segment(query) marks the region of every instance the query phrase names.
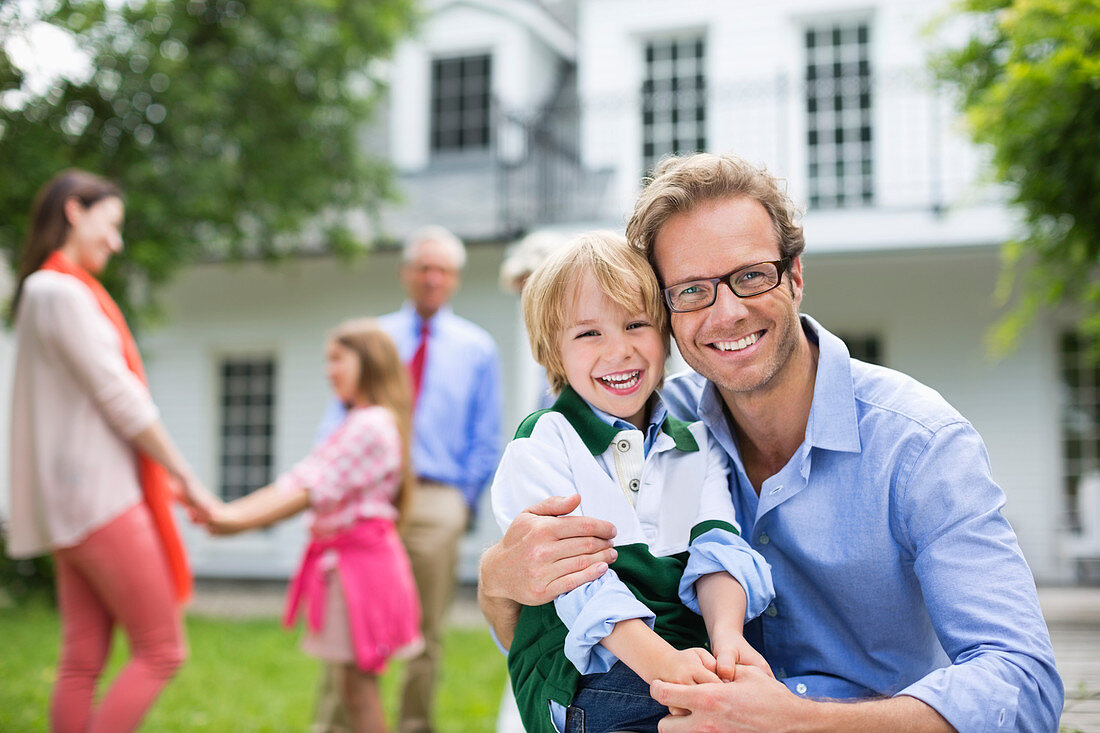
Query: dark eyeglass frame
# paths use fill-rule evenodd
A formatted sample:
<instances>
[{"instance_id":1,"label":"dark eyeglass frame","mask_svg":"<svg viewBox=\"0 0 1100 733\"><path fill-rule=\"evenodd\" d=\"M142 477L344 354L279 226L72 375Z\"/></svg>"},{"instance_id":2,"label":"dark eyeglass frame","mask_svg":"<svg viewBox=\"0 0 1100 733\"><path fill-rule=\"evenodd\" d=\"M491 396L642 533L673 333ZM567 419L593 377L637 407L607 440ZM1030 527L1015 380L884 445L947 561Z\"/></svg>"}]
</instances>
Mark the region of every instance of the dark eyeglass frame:
<instances>
[{"instance_id":1,"label":"dark eyeglass frame","mask_svg":"<svg viewBox=\"0 0 1100 733\"><path fill-rule=\"evenodd\" d=\"M693 312L711 307L717 301L718 287L720 283L725 283L732 293L737 297L742 299L756 297L775 289L782 283L783 275L788 271L792 257L789 257L774 261L763 261L740 267L720 277L692 279L663 288L662 292L666 305L672 313L682 313ZM733 276L743 271L758 267L764 264L770 264L776 267L777 273L776 283L767 289L746 295L737 292L733 280ZM679 309L673 306L671 291L675 288L694 282L702 283L707 282L713 286L711 302L688 309Z\"/></svg>"}]
</instances>

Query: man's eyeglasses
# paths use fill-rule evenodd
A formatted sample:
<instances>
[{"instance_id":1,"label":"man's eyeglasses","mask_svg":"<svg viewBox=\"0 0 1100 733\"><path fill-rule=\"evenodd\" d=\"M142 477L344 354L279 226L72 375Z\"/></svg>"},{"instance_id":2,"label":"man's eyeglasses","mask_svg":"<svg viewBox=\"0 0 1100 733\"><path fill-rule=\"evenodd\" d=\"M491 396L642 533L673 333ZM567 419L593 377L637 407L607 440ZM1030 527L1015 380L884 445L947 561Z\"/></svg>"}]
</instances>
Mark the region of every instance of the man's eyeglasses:
<instances>
[{"instance_id":1,"label":"man's eyeglasses","mask_svg":"<svg viewBox=\"0 0 1100 733\"><path fill-rule=\"evenodd\" d=\"M709 307L716 302L719 283L725 282L736 297L745 298L758 296L779 286L783 274L789 267L790 257L775 261L762 262L743 267L720 277L688 281L670 286L663 289L664 298L670 310L676 313L692 312Z\"/></svg>"}]
</instances>

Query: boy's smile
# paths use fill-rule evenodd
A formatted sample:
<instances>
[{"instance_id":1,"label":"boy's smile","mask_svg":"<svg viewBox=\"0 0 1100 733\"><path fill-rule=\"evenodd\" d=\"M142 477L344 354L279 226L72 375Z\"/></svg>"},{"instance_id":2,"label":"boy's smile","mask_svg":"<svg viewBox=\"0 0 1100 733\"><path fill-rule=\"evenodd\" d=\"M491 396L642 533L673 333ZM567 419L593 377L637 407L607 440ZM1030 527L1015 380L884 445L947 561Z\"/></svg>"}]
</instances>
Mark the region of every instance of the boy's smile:
<instances>
[{"instance_id":1,"label":"boy's smile","mask_svg":"<svg viewBox=\"0 0 1100 733\"><path fill-rule=\"evenodd\" d=\"M559 350L567 381L580 396L598 409L629 422L639 429L645 429L647 400L662 380L666 355L662 337L652 318L646 313L629 312L605 296L593 275L587 274L573 288L571 313L559 338Z\"/></svg>"}]
</instances>

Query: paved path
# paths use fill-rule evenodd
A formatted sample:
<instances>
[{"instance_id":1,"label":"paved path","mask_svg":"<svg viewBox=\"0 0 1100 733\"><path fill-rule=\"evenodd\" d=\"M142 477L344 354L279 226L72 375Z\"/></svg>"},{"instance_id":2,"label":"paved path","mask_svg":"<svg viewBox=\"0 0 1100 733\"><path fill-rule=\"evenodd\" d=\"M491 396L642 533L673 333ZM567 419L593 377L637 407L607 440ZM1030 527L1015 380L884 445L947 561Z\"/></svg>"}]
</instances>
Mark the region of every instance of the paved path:
<instances>
[{"instance_id":1,"label":"paved path","mask_svg":"<svg viewBox=\"0 0 1100 733\"><path fill-rule=\"evenodd\" d=\"M1100 587L1076 588L1050 588L1040 588L1040 600L1051 636L1058 667L1066 688L1066 703L1062 718L1062 731L1080 731L1084 733L1100 733Z\"/></svg>"},{"instance_id":2,"label":"paved path","mask_svg":"<svg viewBox=\"0 0 1100 733\"><path fill-rule=\"evenodd\" d=\"M1040 589L1040 601L1051 635L1058 666L1066 687L1067 700L1062 720L1062 732L1100 733L1100 587L1045 587ZM281 613L286 582L224 581L199 581L190 611L195 614L221 616L276 616ZM461 588L451 615L450 623L466 627L483 627L485 623L477 608L475 589L467 586Z\"/></svg>"}]
</instances>

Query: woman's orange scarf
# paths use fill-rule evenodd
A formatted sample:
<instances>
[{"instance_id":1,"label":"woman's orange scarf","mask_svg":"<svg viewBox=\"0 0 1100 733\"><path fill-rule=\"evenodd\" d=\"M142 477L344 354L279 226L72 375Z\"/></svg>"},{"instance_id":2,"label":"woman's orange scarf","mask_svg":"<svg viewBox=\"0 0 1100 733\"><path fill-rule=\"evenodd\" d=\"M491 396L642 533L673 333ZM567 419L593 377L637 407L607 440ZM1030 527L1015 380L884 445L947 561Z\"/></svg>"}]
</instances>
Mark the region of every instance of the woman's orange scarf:
<instances>
[{"instance_id":1,"label":"woman's orange scarf","mask_svg":"<svg viewBox=\"0 0 1100 733\"><path fill-rule=\"evenodd\" d=\"M191 597L192 579L186 555L171 509L174 496L169 486L169 477L165 468L142 452L137 450L139 477L145 499L169 564L176 596L181 603ZM54 271L75 277L90 290L102 312L118 332L126 365L143 384L147 384L143 363L135 341L118 306L98 280L56 249L47 259L40 269Z\"/></svg>"}]
</instances>

